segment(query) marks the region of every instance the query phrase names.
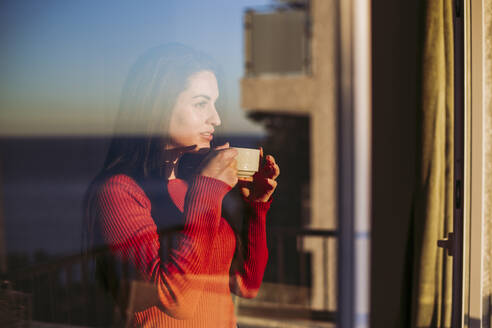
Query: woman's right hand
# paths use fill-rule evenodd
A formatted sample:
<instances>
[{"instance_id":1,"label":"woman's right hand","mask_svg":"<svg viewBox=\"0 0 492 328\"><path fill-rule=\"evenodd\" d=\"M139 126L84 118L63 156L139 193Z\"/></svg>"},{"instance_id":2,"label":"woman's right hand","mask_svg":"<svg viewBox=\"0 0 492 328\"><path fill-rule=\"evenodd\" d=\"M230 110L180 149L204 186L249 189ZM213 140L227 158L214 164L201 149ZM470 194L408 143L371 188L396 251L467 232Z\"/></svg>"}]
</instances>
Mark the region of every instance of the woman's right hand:
<instances>
[{"instance_id":1,"label":"woman's right hand","mask_svg":"<svg viewBox=\"0 0 492 328\"><path fill-rule=\"evenodd\" d=\"M237 155L237 150L229 147L228 141L226 144L215 148L209 153L201 166L200 175L217 179L233 187L237 184L238 180L237 173L237 162L235 158Z\"/></svg>"}]
</instances>

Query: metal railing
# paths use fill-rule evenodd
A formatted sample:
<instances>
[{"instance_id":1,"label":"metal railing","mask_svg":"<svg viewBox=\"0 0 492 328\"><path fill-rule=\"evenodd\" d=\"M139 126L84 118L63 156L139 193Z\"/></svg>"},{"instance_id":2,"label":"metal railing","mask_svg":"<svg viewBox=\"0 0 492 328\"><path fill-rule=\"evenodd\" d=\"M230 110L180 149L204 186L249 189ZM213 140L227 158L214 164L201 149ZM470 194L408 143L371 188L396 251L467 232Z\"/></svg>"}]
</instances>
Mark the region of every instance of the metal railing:
<instances>
[{"instance_id":1,"label":"metal railing","mask_svg":"<svg viewBox=\"0 0 492 328\"><path fill-rule=\"evenodd\" d=\"M318 237L322 238L323 244L323 249L327 248L327 243L330 238L336 238L338 234L336 230L306 229L302 229L283 227L275 227L269 229L268 235L271 242L275 245L276 252L275 257L277 261L276 265L277 273L276 282L281 283L285 282L284 274L285 270L285 265L283 260L285 256L284 245L285 247L285 239L289 237L295 237L297 246L299 253L300 285L304 286L308 284L307 279L308 271L308 267L306 259L306 252L303 251L302 242L305 238L314 237Z\"/></svg>"},{"instance_id":2,"label":"metal railing","mask_svg":"<svg viewBox=\"0 0 492 328\"><path fill-rule=\"evenodd\" d=\"M99 285L93 275L93 264L96 257L102 255L110 255L110 250L106 245L89 250L85 255L77 254L57 259L30 267L9 272L2 278L10 282L14 290L30 296L32 307L32 319L38 321L85 325L105 326L114 323L115 316L121 315L115 303L108 294ZM286 243L292 238L296 238L298 243L304 238L319 237L326 241L331 238L337 238L337 232L332 230L299 229L291 228L268 228L268 234L269 244L273 246L275 252L270 254L271 265L275 265L277 274L274 283L283 284L285 280L284 272L288 269L284 263ZM308 285L307 277L310 271L306 258L306 253L301 250L299 254L299 268L301 284ZM160 231L161 242L171 248L172 236L179 231L180 226ZM256 306L245 305L243 312L248 312L252 316L260 316L266 313L259 302ZM326 311L311 311L309 316L318 320L332 320L333 314ZM121 271L122 279L130 278L128 265L122 264ZM296 312L289 311L282 313L277 311L279 315L290 317ZM271 310L265 309L271 314Z\"/></svg>"},{"instance_id":3,"label":"metal railing","mask_svg":"<svg viewBox=\"0 0 492 328\"><path fill-rule=\"evenodd\" d=\"M325 292L332 289L336 290L336 286L329 286L329 281L325 278L329 273L326 269L327 262L323 264L323 268L313 268L313 262L309 261L311 251L304 243L309 240L317 240L321 247L315 251L320 251L324 263L328 257L329 241L338 239L338 232L334 230L310 229L301 229L290 227L273 227L268 229L269 252L269 266L274 266L274 277L265 277L264 282L256 299L251 300L245 299L240 299L237 309L240 317L262 318L266 320L266 324L281 325L287 321L296 322L304 327L311 321L315 327L323 327L322 322L334 324L336 319L336 311L325 304L321 307L313 308L311 303L312 289L311 280L315 274L322 274ZM285 273L293 270L292 262L285 264L285 260L297 256L298 279L293 282L291 276L288 280ZM297 251L295 255L288 252L289 247L294 239Z\"/></svg>"}]
</instances>

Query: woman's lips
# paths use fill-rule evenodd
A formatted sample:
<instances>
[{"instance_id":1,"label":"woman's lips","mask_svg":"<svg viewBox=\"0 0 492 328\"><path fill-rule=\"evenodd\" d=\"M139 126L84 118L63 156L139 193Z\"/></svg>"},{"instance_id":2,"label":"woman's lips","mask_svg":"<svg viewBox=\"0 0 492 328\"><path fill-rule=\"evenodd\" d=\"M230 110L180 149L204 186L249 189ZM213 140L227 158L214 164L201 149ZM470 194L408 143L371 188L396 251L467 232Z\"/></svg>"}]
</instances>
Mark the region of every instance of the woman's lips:
<instances>
[{"instance_id":1,"label":"woman's lips","mask_svg":"<svg viewBox=\"0 0 492 328\"><path fill-rule=\"evenodd\" d=\"M211 133L201 133L200 136L208 141L209 141L213 140L213 134Z\"/></svg>"}]
</instances>

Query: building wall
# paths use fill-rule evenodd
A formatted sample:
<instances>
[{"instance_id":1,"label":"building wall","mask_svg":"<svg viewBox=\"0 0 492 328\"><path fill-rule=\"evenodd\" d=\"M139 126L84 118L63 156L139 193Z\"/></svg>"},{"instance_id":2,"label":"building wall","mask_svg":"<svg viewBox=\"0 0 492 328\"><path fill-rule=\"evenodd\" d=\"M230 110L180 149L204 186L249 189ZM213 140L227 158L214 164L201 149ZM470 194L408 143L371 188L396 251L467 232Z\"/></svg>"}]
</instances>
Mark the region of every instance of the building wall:
<instances>
[{"instance_id":1,"label":"building wall","mask_svg":"<svg viewBox=\"0 0 492 328\"><path fill-rule=\"evenodd\" d=\"M311 167L310 175L311 219L307 228L318 229L336 229L336 188L337 184L336 167L336 89L337 85L335 63L336 25L335 0L312 0L310 7L312 30L311 50L312 58L312 72L308 75L287 75L248 77L241 79L241 106L246 109L271 114L285 114L310 115L310 133ZM336 294L337 274L337 246L335 240L330 240L325 244L319 237L309 237L303 239L303 249L311 254L312 283L311 308L319 310L324 309L335 311L337 304Z\"/></svg>"}]
</instances>

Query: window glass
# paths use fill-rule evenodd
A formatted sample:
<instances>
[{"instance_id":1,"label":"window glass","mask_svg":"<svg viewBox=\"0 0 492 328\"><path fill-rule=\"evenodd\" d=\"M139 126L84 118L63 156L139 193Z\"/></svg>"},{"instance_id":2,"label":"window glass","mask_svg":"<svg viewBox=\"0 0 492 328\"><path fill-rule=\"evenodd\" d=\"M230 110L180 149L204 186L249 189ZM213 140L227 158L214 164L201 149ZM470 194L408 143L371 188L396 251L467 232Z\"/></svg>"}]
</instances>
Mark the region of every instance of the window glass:
<instances>
[{"instance_id":1,"label":"window glass","mask_svg":"<svg viewBox=\"0 0 492 328\"><path fill-rule=\"evenodd\" d=\"M0 269L4 282L0 290L0 301L9 308L5 323L31 322L77 326L103 326L168 324L177 320L218 326L261 327L267 326L332 327L336 318L337 268L336 193L335 90L333 62L333 39L320 37L317 50L326 55L324 62L314 55L314 25L324 8L315 16L308 1L241 0L237 1L151 1L144 5L131 1L105 2L93 1L73 2L4 1L0 6L1 42L6 48L0 54ZM232 147L256 149L249 160Z\"/></svg>"}]
</instances>

